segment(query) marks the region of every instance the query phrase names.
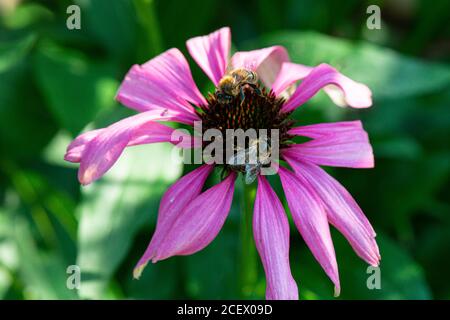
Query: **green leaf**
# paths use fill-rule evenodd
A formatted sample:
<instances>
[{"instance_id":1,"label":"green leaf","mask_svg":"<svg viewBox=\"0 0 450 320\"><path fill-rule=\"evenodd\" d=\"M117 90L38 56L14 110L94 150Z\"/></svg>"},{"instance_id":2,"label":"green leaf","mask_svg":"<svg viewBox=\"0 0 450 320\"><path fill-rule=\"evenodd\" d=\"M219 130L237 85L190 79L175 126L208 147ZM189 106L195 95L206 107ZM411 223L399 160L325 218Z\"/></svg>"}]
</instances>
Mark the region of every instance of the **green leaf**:
<instances>
[{"instance_id":1,"label":"green leaf","mask_svg":"<svg viewBox=\"0 0 450 320\"><path fill-rule=\"evenodd\" d=\"M216 15L220 14L220 2L214 1L193 0L188 1L167 0L163 2L156 2L160 18L161 30L163 38L167 47L185 48L185 41L191 37L196 36L203 35L213 31L217 26L211 27L211 22L217 23L217 19ZM179 14L181 11L183 14ZM232 6L231 2L229 5Z\"/></svg>"},{"instance_id":2,"label":"green leaf","mask_svg":"<svg viewBox=\"0 0 450 320\"><path fill-rule=\"evenodd\" d=\"M139 279L132 279L130 276L126 284L127 297L134 299L172 299L179 294L179 289L178 284L180 277L178 275L179 270L177 262L182 262L179 260L185 257L173 258L153 264L151 263L147 265L142 275ZM131 274L133 270L129 270L129 274Z\"/></svg>"},{"instance_id":3,"label":"green leaf","mask_svg":"<svg viewBox=\"0 0 450 320\"><path fill-rule=\"evenodd\" d=\"M8 269L7 269L1 265L0 266L0 299L3 299L6 295L13 282L13 276Z\"/></svg>"},{"instance_id":4,"label":"green leaf","mask_svg":"<svg viewBox=\"0 0 450 320\"><path fill-rule=\"evenodd\" d=\"M0 299L3 299L13 282L13 272L15 272L18 266L18 254L13 232L10 227L10 222L5 209L0 208Z\"/></svg>"},{"instance_id":5,"label":"green leaf","mask_svg":"<svg viewBox=\"0 0 450 320\"><path fill-rule=\"evenodd\" d=\"M66 131L62 130L57 133L44 149L42 153L42 158L51 165L55 165L63 167L75 168L79 165L77 164L70 163L64 160L64 155L68 145L72 142L72 137Z\"/></svg>"},{"instance_id":6,"label":"green leaf","mask_svg":"<svg viewBox=\"0 0 450 320\"><path fill-rule=\"evenodd\" d=\"M75 208L75 204L72 198L65 192L52 185L45 176L36 171L28 170L23 170L11 163L5 162L1 168L7 173L13 187L23 204L29 212L31 218L34 222L34 226L38 231L41 239L49 246L56 250L65 261L70 262L74 260L75 250L75 242L77 223L74 214Z\"/></svg>"},{"instance_id":7,"label":"green leaf","mask_svg":"<svg viewBox=\"0 0 450 320\"><path fill-rule=\"evenodd\" d=\"M15 270L18 265L18 261L17 252L15 244L13 240L13 231L10 227L10 221L9 217L6 212L6 209L0 208L0 265L7 268L11 270Z\"/></svg>"},{"instance_id":8,"label":"green leaf","mask_svg":"<svg viewBox=\"0 0 450 320\"><path fill-rule=\"evenodd\" d=\"M12 29L19 29L32 26L43 20L50 20L55 17L52 12L44 6L40 4L36 3L22 3L15 8L11 13L8 13L3 16L3 23L7 28Z\"/></svg>"},{"instance_id":9,"label":"green leaf","mask_svg":"<svg viewBox=\"0 0 450 320\"><path fill-rule=\"evenodd\" d=\"M295 62L313 66L323 63L328 63L346 75L357 81L367 84L373 92L375 100L396 98L420 95L441 90L450 86L450 67L443 65L423 61L399 54L392 50L364 42L357 43L312 32L280 32L263 37L256 47L266 46L278 44L286 47L292 60Z\"/></svg>"},{"instance_id":10,"label":"green leaf","mask_svg":"<svg viewBox=\"0 0 450 320\"><path fill-rule=\"evenodd\" d=\"M53 120L43 107L44 103L41 96L36 87L30 71L31 67L30 64L29 53L35 41L35 37L31 35L20 40L6 44L1 45L0 52L0 76L1 80L0 93L0 151L3 156L8 157L24 157L28 156L35 157L52 136L55 130L55 125Z\"/></svg>"},{"instance_id":11,"label":"green leaf","mask_svg":"<svg viewBox=\"0 0 450 320\"><path fill-rule=\"evenodd\" d=\"M381 141L377 139L372 145L377 158L389 158L405 160L406 159L415 159L419 157L423 152L421 146L413 139L407 136L393 136L395 135L385 138Z\"/></svg>"},{"instance_id":12,"label":"green leaf","mask_svg":"<svg viewBox=\"0 0 450 320\"><path fill-rule=\"evenodd\" d=\"M140 53L138 56L141 61L146 61L150 58L160 54L163 50L161 37L159 28L159 24L155 10L155 2L152 0L133 0L134 5L137 17L137 21L139 25L140 40L138 44L138 48Z\"/></svg>"},{"instance_id":13,"label":"green leaf","mask_svg":"<svg viewBox=\"0 0 450 320\"><path fill-rule=\"evenodd\" d=\"M417 240L417 251L418 261L420 261L423 266L433 290L436 299L450 299L450 289L448 285L450 282L450 275L448 271L450 268L450 261L448 258L448 253L450 250L450 224L445 225L441 223L436 225L425 228L424 231ZM448 217L449 209L448 206L446 212L441 212Z\"/></svg>"},{"instance_id":14,"label":"green leaf","mask_svg":"<svg viewBox=\"0 0 450 320\"><path fill-rule=\"evenodd\" d=\"M13 215L8 215L8 225L12 227L12 233L18 257L17 267L20 275L20 279L23 283L25 298L32 299L77 299L77 294L76 290L71 290L66 286L67 280L66 268L68 267L58 256L51 252L47 252L40 249L34 239L30 227L24 218L17 214Z\"/></svg>"},{"instance_id":15,"label":"green leaf","mask_svg":"<svg viewBox=\"0 0 450 320\"><path fill-rule=\"evenodd\" d=\"M86 32L89 37L97 40L114 57L126 61L132 59L135 55L137 43L137 37L136 39L137 30L136 15L134 10L132 1L126 0L118 0L114 1L106 0L77 0L74 2L81 7L82 16L81 25L81 31Z\"/></svg>"},{"instance_id":16,"label":"green leaf","mask_svg":"<svg viewBox=\"0 0 450 320\"><path fill-rule=\"evenodd\" d=\"M239 258L239 246L237 232L233 229L226 229L230 221L228 221L223 229L214 241L203 250L191 256L184 257L186 265L186 289L188 296L197 299L234 299L239 296L239 272L238 268Z\"/></svg>"},{"instance_id":17,"label":"green leaf","mask_svg":"<svg viewBox=\"0 0 450 320\"><path fill-rule=\"evenodd\" d=\"M74 135L79 133L79 131L95 118L98 113L115 105L114 98L118 86L118 82L114 78L114 68L110 65L99 62L92 61L79 52L66 49L59 48L52 44L46 43L40 47L39 51L35 57L35 75L48 103L50 110L62 127L68 130Z\"/></svg>"},{"instance_id":18,"label":"green leaf","mask_svg":"<svg viewBox=\"0 0 450 320\"><path fill-rule=\"evenodd\" d=\"M78 238L78 264L82 271L83 277L80 292L83 297L94 298L102 298L113 274L128 251L136 232L146 223L156 222L156 214L160 198L167 188L181 173L181 166L174 161L171 156L172 147L165 144L157 144L128 148L116 164L103 178L89 186L83 188L83 199L80 210L80 220Z\"/></svg>"},{"instance_id":19,"label":"green leaf","mask_svg":"<svg viewBox=\"0 0 450 320\"><path fill-rule=\"evenodd\" d=\"M29 34L29 35L21 39L13 41L6 43L0 43L0 74L8 70L13 67L19 62L28 54L36 40L36 36L33 34Z\"/></svg>"}]
</instances>

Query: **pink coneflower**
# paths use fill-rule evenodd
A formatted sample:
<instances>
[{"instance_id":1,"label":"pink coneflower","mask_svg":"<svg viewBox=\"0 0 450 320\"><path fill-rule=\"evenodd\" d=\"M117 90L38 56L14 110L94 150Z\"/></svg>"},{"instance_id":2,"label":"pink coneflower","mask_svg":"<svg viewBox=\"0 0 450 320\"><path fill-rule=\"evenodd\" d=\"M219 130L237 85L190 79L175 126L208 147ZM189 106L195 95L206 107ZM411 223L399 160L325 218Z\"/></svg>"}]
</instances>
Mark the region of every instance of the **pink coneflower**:
<instances>
[{"instance_id":1,"label":"pink coneflower","mask_svg":"<svg viewBox=\"0 0 450 320\"><path fill-rule=\"evenodd\" d=\"M345 236L357 254L370 265L378 266L380 258L374 230L355 201L345 188L323 170L319 165L358 168L373 168L374 162L371 145L360 121L328 123L294 127L294 121L289 119L291 112L311 98L322 88L337 105L358 108L371 107L371 92L367 87L348 78L326 64L309 67L290 62L287 52L283 47L277 46L244 52L237 52L229 59L231 36L229 28L223 28L208 35L187 40L187 47L190 54L216 87L228 70L239 68L255 71L263 86L248 87L230 101L224 102L213 93L206 98L200 92L194 82L187 61L178 49L170 49L142 65L132 66L118 91L117 100L140 113L106 127L79 135L69 146L64 159L80 163L78 175L80 182L85 185L99 179L115 162L127 146L159 142L171 142L182 148L192 148L197 138L188 136L181 145L172 141L173 129L156 121L169 121L192 125L196 121L202 121L203 130L213 128L223 131L227 129L279 129L280 158L290 167L279 167L278 171L294 223L315 257L334 284L337 295L340 290L338 269L329 227L329 222ZM138 277L149 260L155 262L177 255L190 255L206 247L217 235L222 228L231 206L236 178L241 171L230 165L224 164L204 164L181 178L168 189L161 200L155 232L147 249L135 268L134 275ZM266 299L298 299L298 289L291 273L289 261L289 223L282 204L264 176L259 174L253 217L253 231L256 247L260 255L267 279ZM221 167L226 176L216 185L203 191L204 182L215 167ZM308 137L309 141L297 145L291 140L296 136Z\"/></svg>"}]
</instances>

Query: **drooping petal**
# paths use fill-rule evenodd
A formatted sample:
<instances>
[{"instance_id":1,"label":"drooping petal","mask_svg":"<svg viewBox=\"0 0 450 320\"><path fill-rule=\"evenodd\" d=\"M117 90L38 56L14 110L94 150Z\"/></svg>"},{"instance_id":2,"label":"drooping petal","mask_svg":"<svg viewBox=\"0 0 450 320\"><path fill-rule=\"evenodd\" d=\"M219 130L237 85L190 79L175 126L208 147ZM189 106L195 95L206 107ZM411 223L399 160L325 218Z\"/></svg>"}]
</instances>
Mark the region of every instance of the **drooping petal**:
<instances>
[{"instance_id":1,"label":"drooping petal","mask_svg":"<svg viewBox=\"0 0 450 320\"><path fill-rule=\"evenodd\" d=\"M283 155L297 159L308 161L319 165L323 165L341 167L364 168L372 168L374 165L374 160L372 148L368 139L368 135L357 122L340 124L323 124L307 126L303 130L302 127L291 129L291 133L301 134L315 139L299 144L294 144L282 151Z\"/></svg>"},{"instance_id":2,"label":"drooping petal","mask_svg":"<svg viewBox=\"0 0 450 320\"><path fill-rule=\"evenodd\" d=\"M125 77L118 91L117 100L131 108L140 111L152 110L156 108L165 108L191 114L195 114L194 108L188 102L198 105L206 105L206 101L199 91L193 80L188 64L182 53L177 49L170 49L142 65L134 65L129 71Z\"/></svg>"},{"instance_id":3,"label":"drooping petal","mask_svg":"<svg viewBox=\"0 0 450 320\"><path fill-rule=\"evenodd\" d=\"M263 264L266 275L266 299L275 300L298 300L298 289L295 281L292 276L289 261L289 224L282 205L277 196L270 186L266 179L261 174L258 178L258 187L254 207L253 224L253 228L255 243Z\"/></svg>"},{"instance_id":4,"label":"drooping petal","mask_svg":"<svg viewBox=\"0 0 450 320\"><path fill-rule=\"evenodd\" d=\"M88 131L78 136L68 145L64 159L69 162L78 163L80 162L86 147L97 135L101 133L105 129L98 129L94 130Z\"/></svg>"},{"instance_id":5,"label":"drooping petal","mask_svg":"<svg viewBox=\"0 0 450 320\"><path fill-rule=\"evenodd\" d=\"M227 66L231 44L231 33L230 28L224 27L208 35L196 37L188 40L186 44L189 52L193 58L205 73L212 81L216 86L225 73Z\"/></svg>"},{"instance_id":6,"label":"drooping petal","mask_svg":"<svg viewBox=\"0 0 450 320\"><path fill-rule=\"evenodd\" d=\"M206 179L214 167L210 165L204 165L185 175L172 185L166 192L162 198L160 203L157 221L156 229L148 246L144 254L135 267L133 274L135 278L139 277L149 260L151 260L154 256L155 251L159 246L164 237L169 233L172 226L188 204L192 201L200 194Z\"/></svg>"},{"instance_id":7,"label":"drooping petal","mask_svg":"<svg viewBox=\"0 0 450 320\"><path fill-rule=\"evenodd\" d=\"M128 143L126 147L161 142L169 142L180 148L192 148L201 144L201 137L196 136L192 136L186 133L179 131L175 136L174 132L177 130L168 126L155 122L149 122L148 124L138 129L135 133L133 138ZM76 163L80 162L86 149L90 142L102 132L107 129L95 129L97 130L88 131L80 135L69 144L64 159L69 162Z\"/></svg>"},{"instance_id":8,"label":"drooping petal","mask_svg":"<svg viewBox=\"0 0 450 320\"><path fill-rule=\"evenodd\" d=\"M156 251L152 260L154 262L168 258L175 255L187 255L192 254L206 247L217 235L221 229L229 212L233 197L236 174L231 173L225 180L202 193L190 202L183 211L179 214L162 240Z\"/></svg>"},{"instance_id":9,"label":"drooping petal","mask_svg":"<svg viewBox=\"0 0 450 320\"><path fill-rule=\"evenodd\" d=\"M290 210L295 224L306 243L316 259L322 267L335 286L335 295L338 295L340 291L340 286L337 263L326 214L320 199L307 183L300 177L281 166L278 171Z\"/></svg>"},{"instance_id":10,"label":"drooping petal","mask_svg":"<svg viewBox=\"0 0 450 320\"><path fill-rule=\"evenodd\" d=\"M173 129L154 122L155 120L176 121L185 118L177 113L167 111L152 110L129 117L115 123L104 129L100 129L94 137L90 136L91 140L82 148L78 146L78 154L74 155L73 149L68 151L72 158L79 158L80 162L80 167L78 173L79 181L84 185L88 184L102 176L117 160L126 146L140 144L166 141L171 142ZM79 140L86 140L87 134Z\"/></svg>"},{"instance_id":11,"label":"drooping petal","mask_svg":"<svg viewBox=\"0 0 450 320\"><path fill-rule=\"evenodd\" d=\"M354 81L343 75L327 64L321 64L311 70L311 71L303 80L289 100L283 106L282 111L287 112L294 110L314 96L318 91L326 86L330 88L327 92L332 98L335 103L339 101L338 105L347 105L354 108L366 108L372 106L371 90L365 85ZM333 85L339 88L342 95L338 95L336 90L332 89L329 85ZM279 91L282 86L278 85L277 90ZM285 83L289 83L291 81L285 81ZM304 75L304 72L300 74Z\"/></svg>"},{"instance_id":12,"label":"drooping petal","mask_svg":"<svg viewBox=\"0 0 450 320\"><path fill-rule=\"evenodd\" d=\"M285 48L281 46L274 46L266 48L250 51L246 51L236 52L232 57L231 61L233 68L243 68L255 71L266 86L271 87L281 69L282 63L289 61L289 57Z\"/></svg>"},{"instance_id":13,"label":"drooping petal","mask_svg":"<svg viewBox=\"0 0 450 320\"><path fill-rule=\"evenodd\" d=\"M328 123L323 123L303 126L295 127L289 130L288 134L294 135L298 135L307 137L315 139L320 138L331 135L337 135L343 132L349 131L356 132L364 131L362 125L361 121L357 120L355 121L347 121Z\"/></svg>"},{"instance_id":14,"label":"drooping petal","mask_svg":"<svg viewBox=\"0 0 450 320\"><path fill-rule=\"evenodd\" d=\"M358 205L351 195L341 184L319 167L315 165L285 157L285 159L294 170L298 176L303 177L317 193L321 199L327 211L328 220L344 235L358 255L369 264L376 266L379 264L380 256L378 247L375 238L376 234L371 225Z\"/></svg>"}]
</instances>

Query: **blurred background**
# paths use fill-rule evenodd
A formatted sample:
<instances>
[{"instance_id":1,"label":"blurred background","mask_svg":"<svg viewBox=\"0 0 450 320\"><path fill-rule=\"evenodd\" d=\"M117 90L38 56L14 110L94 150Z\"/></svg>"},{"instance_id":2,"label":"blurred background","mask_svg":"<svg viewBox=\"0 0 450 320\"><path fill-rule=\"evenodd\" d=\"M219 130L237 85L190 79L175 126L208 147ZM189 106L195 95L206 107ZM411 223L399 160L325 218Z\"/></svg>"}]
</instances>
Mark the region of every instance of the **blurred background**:
<instances>
[{"instance_id":1,"label":"blurred background","mask_svg":"<svg viewBox=\"0 0 450 320\"><path fill-rule=\"evenodd\" d=\"M281 0L217 1L82 0L36 1L0 0L0 298L5 299L107 299L238 298L242 296L239 280L240 235L239 230L241 199L237 191L230 216L218 237L204 250L192 256L172 258L147 267L139 281L132 280L132 269L147 245L154 229L159 201L165 189L185 172L192 169L171 162L171 147L163 144L130 148L108 174L91 186L81 188L76 177L77 167L63 162L66 145L81 131L107 125L133 113L113 100L118 86L131 64L142 63L169 48L178 47L186 54L185 41L191 37L206 34L222 26L231 26L233 49L248 50L276 44L287 46L292 61L309 65L327 62L354 79L367 84L374 93L374 108L359 111L338 108L321 92L294 114L300 125L360 118L370 136L376 156L376 168L371 170L337 169L329 170L353 195L377 230L382 257L380 290L369 290L366 285L368 265L359 260L343 237L333 230L342 287L341 299L450 299L450 293L450 14L450 2L446 0L356 1ZM314 259L296 230L291 228L291 266L303 299L331 299L333 286ZM68 30L66 7L76 3L81 9L81 30ZM368 30L366 9L371 3L381 7L381 29ZM81 270L81 290L70 290L66 285L69 265L78 265ZM259 259L252 298L264 298L264 274ZM194 78L204 93L212 88L207 79L189 57ZM284 202L279 180L270 181Z\"/></svg>"}]
</instances>

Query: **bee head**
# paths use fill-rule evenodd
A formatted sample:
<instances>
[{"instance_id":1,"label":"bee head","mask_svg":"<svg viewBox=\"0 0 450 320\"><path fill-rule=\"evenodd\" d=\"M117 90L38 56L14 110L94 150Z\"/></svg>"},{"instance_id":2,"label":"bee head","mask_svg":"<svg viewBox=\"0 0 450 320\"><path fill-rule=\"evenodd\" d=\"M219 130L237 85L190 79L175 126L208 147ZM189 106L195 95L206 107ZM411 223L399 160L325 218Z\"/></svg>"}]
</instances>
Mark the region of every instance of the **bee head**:
<instances>
[{"instance_id":1,"label":"bee head","mask_svg":"<svg viewBox=\"0 0 450 320\"><path fill-rule=\"evenodd\" d=\"M233 96L226 93L220 90L217 90L215 94L217 99L219 103L226 104L231 103L233 99Z\"/></svg>"}]
</instances>

